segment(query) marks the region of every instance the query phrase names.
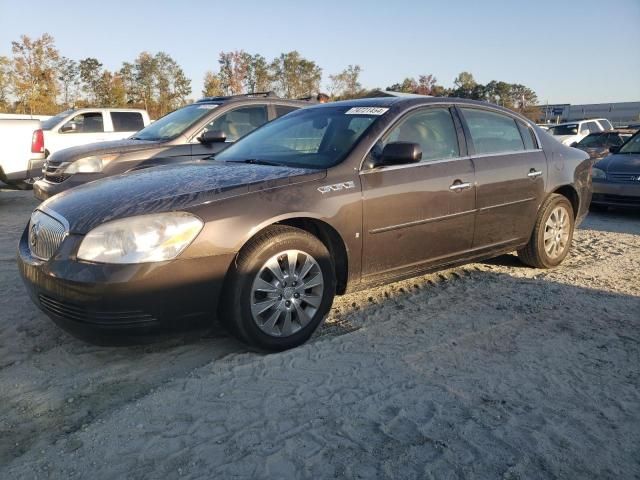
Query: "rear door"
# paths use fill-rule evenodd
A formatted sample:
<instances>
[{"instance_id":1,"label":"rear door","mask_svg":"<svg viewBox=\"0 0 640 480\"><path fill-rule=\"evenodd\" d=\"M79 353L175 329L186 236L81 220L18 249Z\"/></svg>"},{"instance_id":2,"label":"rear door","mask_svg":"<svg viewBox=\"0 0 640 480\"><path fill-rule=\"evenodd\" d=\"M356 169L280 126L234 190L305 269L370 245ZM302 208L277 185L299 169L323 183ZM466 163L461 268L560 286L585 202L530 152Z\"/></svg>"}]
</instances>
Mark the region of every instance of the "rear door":
<instances>
[{"instance_id":1,"label":"rear door","mask_svg":"<svg viewBox=\"0 0 640 480\"><path fill-rule=\"evenodd\" d=\"M488 248L499 245L528 239L532 231L538 208L544 198L547 173L546 157L532 129L522 121L504 113L478 107L466 107L458 107L463 119L469 148L475 170L477 190L477 211L473 244L474 249Z\"/></svg>"},{"instance_id":2,"label":"rear door","mask_svg":"<svg viewBox=\"0 0 640 480\"><path fill-rule=\"evenodd\" d=\"M109 111L112 127L112 132L108 132L109 139L114 140L126 138L132 135L136 132L144 128L144 120L141 112L137 112L133 111L129 112L125 111Z\"/></svg>"},{"instance_id":3,"label":"rear door","mask_svg":"<svg viewBox=\"0 0 640 480\"><path fill-rule=\"evenodd\" d=\"M396 275L423 269L426 265L441 263L470 249L472 244L476 195L473 162L466 156L466 148L460 124L447 105L420 108L404 116L377 143L369 154L375 156L380 154L387 143L401 141L421 144L423 155L421 163L379 167L362 171L360 176L363 196L364 235L363 244L363 280Z\"/></svg>"},{"instance_id":4,"label":"rear door","mask_svg":"<svg viewBox=\"0 0 640 480\"><path fill-rule=\"evenodd\" d=\"M251 104L253 105L240 107L227 111L218 116L205 126L203 130L196 135L191 144L191 154L193 157L202 158L216 153L264 124L268 121L267 104ZM226 135L226 141L207 145L200 143L197 139L203 132L212 130L216 130L223 131Z\"/></svg>"}]
</instances>

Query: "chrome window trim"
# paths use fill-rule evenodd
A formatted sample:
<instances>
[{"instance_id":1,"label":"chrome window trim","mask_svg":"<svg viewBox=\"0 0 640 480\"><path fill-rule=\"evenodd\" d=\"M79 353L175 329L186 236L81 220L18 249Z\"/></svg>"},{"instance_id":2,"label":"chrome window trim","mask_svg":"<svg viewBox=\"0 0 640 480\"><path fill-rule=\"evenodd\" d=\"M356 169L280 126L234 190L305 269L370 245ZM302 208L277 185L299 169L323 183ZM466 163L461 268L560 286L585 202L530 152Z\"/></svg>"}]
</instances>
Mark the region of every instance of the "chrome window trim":
<instances>
[{"instance_id":1,"label":"chrome window trim","mask_svg":"<svg viewBox=\"0 0 640 480\"><path fill-rule=\"evenodd\" d=\"M384 166L362 170L358 173L361 175L386 171L398 170L408 168L412 168L434 164L444 163L453 161L481 159L481 158L501 156L521 154L526 153L541 152L542 149L531 149L527 150L522 150L485 154L469 156L454 157L442 159L425 161L398 165Z\"/></svg>"},{"instance_id":2,"label":"chrome window trim","mask_svg":"<svg viewBox=\"0 0 640 480\"><path fill-rule=\"evenodd\" d=\"M489 103L488 106L455 102L438 101L426 104L416 105L402 112L396 120L391 125L378 135L367 149L367 152L360 161L358 169L359 174L365 174L369 172L375 172L412 167L429 164L438 163L456 160L461 160L519 153L543 151L542 144L535 128L532 127L532 123L529 119L517 115L511 112L505 112L499 109L493 108ZM535 149L513 151L457 157L438 160L423 161L406 165L388 166L378 167L371 169L364 169L364 163L371 150L385 134L389 132L405 115L410 113L415 110L422 108L428 108L432 106L445 106L448 108L455 107L462 108L464 107L490 111L494 113L502 114L518 121L524 122L526 126L532 130L536 140L537 148Z\"/></svg>"}]
</instances>

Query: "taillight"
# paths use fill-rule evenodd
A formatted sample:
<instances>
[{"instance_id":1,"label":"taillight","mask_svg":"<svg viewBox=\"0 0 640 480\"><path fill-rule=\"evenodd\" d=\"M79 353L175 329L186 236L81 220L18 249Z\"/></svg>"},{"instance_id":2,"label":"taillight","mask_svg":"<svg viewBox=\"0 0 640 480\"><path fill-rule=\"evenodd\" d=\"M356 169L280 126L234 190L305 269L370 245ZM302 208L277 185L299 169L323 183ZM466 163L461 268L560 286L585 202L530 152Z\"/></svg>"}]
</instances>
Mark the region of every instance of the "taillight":
<instances>
[{"instance_id":1,"label":"taillight","mask_svg":"<svg viewBox=\"0 0 640 480\"><path fill-rule=\"evenodd\" d=\"M34 130L32 137L32 141L31 152L34 153L44 153L44 138L42 129Z\"/></svg>"}]
</instances>

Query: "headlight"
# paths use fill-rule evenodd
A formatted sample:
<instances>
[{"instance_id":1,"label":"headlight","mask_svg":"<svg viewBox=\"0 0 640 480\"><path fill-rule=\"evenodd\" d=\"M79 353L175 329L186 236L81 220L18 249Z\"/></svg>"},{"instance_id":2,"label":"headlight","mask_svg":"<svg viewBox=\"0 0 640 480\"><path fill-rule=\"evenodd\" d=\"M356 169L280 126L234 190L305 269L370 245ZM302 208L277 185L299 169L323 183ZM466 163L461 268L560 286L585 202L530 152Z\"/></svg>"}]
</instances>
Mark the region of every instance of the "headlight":
<instances>
[{"instance_id":1,"label":"headlight","mask_svg":"<svg viewBox=\"0 0 640 480\"><path fill-rule=\"evenodd\" d=\"M202 220L192 214L184 212L169 212L131 217L106 223L97 227L88 233L82 241L78 251L77 257L82 260L102 263L129 264L170 260L176 257L196 238L203 226Z\"/></svg>"},{"instance_id":2,"label":"headlight","mask_svg":"<svg viewBox=\"0 0 640 480\"><path fill-rule=\"evenodd\" d=\"M606 174L604 170L594 167L592 169L592 178L595 179L606 179Z\"/></svg>"},{"instance_id":3,"label":"headlight","mask_svg":"<svg viewBox=\"0 0 640 480\"><path fill-rule=\"evenodd\" d=\"M112 160L118 156L116 155L111 155L107 156L91 156L82 158L75 161L65 168L63 173L67 174L86 173L97 173L102 172L105 166Z\"/></svg>"}]
</instances>

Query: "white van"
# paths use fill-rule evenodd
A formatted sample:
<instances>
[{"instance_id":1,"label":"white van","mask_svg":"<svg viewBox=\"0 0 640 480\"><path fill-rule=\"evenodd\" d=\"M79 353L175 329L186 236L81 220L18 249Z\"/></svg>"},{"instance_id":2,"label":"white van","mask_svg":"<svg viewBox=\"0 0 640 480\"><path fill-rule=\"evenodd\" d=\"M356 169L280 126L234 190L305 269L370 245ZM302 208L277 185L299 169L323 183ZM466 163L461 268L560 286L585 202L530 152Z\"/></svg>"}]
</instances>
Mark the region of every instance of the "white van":
<instances>
[{"instance_id":1,"label":"white van","mask_svg":"<svg viewBox=\"0 0 640 480\"><path fill-rule=\"evenodd\" d=\"M84 108L68 110L41 122L44 135L45 151L46 157L56 151L70 147L105 141L124 139L148 125L150 121L148 114L145 110L137 109L102 108Z\"/></svg>"}]
</instances>

